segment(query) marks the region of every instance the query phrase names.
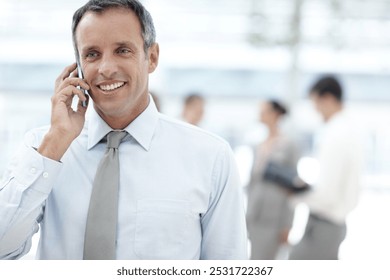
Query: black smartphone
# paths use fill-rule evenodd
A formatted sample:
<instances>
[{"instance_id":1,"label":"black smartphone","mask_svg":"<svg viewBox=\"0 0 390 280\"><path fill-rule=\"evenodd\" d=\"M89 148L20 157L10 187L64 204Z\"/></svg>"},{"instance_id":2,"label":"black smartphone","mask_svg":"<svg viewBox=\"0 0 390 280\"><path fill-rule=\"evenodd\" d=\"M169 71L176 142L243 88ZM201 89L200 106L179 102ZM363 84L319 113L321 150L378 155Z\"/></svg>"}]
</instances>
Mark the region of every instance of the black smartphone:
<instances>
[{"instance_id":1,"label":"black smartphone","mask_svg":"<svg viewBox=\"0 0 390 280\"><path fill-rule=\"evenodd\" d=\"M84 79L84 77L81 66L80 65L79 61L76 56L77 69L78 75L79 78ZM81 89L84 93L85 95L89 95L88 91L84 89L79 86L77 88ZM87 107L87 101L83 101L82 104L83 107Z\"/></svg>"}]
</instances>

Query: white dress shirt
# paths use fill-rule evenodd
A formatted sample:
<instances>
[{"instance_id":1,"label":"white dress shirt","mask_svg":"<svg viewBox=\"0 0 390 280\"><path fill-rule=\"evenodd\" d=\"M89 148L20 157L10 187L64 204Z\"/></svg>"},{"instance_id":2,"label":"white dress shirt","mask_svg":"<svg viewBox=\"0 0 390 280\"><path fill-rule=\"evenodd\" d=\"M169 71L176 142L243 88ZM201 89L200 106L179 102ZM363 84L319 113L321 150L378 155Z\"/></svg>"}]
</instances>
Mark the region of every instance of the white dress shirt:
<instances>
[{"instance_id":1,"label":"white dress shirt","mask_svg":"<svg viewBox=\"0 0 390 280\"><path fill-rule=\"evenodd\" d=\"M316 148L319 165L319 175L317 181L313 186L313 190L302 197L302 201L306 203L312 213L338 224L344 223L347 216L357 205L360 188L360 179L363 162L361 137L355 125L347 115L343 110L330 118L318 136Z\"/></svg>"},{"instance_id":2,"label":"white dress shirt","mask_svg":"<svg viewBox=\"0 0 390 280\"><path fill-rule=\"evenodd\" d=\"M245 217L239 178L232 151L224 140L200 129L160 114L151 99L150 103L146 110L125 129L130 134L119 147L120 167L119 207L117 231L117 259L247 259ZM111 129L94 110L90 110L84 127L79 137L75 139L59 163L40 155L33 147L38 147L49 127L36 129L26 135L24 144L20 152L11 162L0 186L0 258L7 259L19 258L28 252L31 246L31 236L39 230L41 234L37 255L38 259L82 259L86 220L93 181L98 164L106 148L100 141Z\"/></svg>"}]
</instances>

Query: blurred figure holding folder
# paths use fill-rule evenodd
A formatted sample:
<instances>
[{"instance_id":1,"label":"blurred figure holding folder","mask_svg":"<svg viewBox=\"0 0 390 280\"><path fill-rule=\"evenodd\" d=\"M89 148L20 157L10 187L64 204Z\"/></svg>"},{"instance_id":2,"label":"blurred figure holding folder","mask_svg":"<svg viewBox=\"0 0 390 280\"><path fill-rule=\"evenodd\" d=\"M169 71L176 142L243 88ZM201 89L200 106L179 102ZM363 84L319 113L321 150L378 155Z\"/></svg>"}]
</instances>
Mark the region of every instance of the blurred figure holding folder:
<instances>
[{"instance_id":1,"label":"blurred figure holding folder","mask_svg":"<svg viewBox=\"0 0 390 280\"><path fill-rule=\"evenodd\" d=\"M249 238L251 242L251 259L276 259L280 248L288 242L288 236L292 223L294 211L290 206L289 199L290 195L294 190L293 181L299 154L297 146L291 138L281 132L279 127L281 119L287 112L286 108L278 101L274 100L269 100L261 104L260 120L268 129L268 135L266 139L255 148L254 160L250 182L247 189L248 193L247 224Z\"/></svg>"}]
</instances>

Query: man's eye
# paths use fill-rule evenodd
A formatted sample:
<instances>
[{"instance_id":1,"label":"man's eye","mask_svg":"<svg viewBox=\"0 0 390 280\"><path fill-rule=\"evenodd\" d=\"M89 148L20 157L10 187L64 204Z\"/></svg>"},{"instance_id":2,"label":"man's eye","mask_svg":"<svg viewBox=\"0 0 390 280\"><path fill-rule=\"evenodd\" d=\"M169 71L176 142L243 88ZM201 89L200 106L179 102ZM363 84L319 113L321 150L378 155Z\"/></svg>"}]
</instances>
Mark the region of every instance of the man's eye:
<instances>
[{"instance_id":1,"label":"man's eye","mask_svg":"<svg viewBox=\"0 0 390 280\"><path fill-rule=\"evenodd\" d=\"M99 55L95 52L90 52L86 54L86 58L94 58L98 56Z\"/></svg>"},{"instance_id":2,"label":"man's eye","mask_svg":"<svg viewBox=\"0 0 390 280\"><path fill-rule=\"evenodd\" d=\"M118 53L122 54L126 54L130 52L130 50L126 48L122 48L118 50Z\"/></svg>"}]
</instances>

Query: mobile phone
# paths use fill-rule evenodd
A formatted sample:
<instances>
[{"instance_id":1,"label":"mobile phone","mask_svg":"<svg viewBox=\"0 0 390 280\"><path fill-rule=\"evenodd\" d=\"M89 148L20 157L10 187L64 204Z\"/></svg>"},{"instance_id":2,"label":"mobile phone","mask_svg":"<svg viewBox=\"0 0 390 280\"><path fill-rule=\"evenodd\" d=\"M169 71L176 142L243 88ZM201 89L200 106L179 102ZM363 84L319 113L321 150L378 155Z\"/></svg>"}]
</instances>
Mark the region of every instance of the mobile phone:
<instances>
[{"instance_id":1,"label":"mobile phone","mask_svg":"<svg viewBox=\"0 0 390 280\"><path fill-rule=\"evenodd\" d=\"M76 56L77 69L78 75L79 78L84 79L84 77L81 66L80 65L79 61ZM77 88L82 90L83 91L85 95L89 95L88 91L84 89L79 86L77 86ZM87 107L87 101L82 101L82 105L83 107Z\"/></svg>"}]
</instances>

